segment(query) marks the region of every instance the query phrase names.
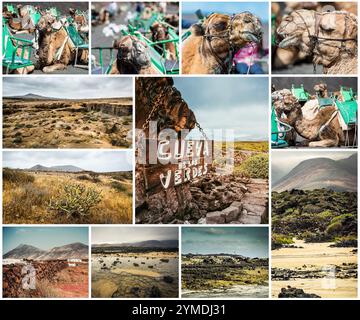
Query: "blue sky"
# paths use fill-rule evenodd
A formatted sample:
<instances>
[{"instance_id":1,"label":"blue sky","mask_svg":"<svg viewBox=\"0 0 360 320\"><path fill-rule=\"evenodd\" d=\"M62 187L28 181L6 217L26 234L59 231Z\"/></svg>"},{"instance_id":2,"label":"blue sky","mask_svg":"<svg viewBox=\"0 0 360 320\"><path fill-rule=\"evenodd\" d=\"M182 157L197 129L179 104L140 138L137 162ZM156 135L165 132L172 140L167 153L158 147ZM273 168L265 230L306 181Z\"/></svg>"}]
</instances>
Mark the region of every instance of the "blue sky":
<instances>
[{"instance_id":1,"label":"blue sky","mask_svg":"<svg viewBox=\"0 0 360 320\"><path fill-rule=\"evenodd\" d=\"M268 3L264 2L205 2L182 2L182 12L185 14L193 14L196 10L201 9L203 14L207 15L213 12L229 14L239 13L245 11L249 11L260 18L262 22L268 21Z\"/></svg>"},{"instance_id":2,"label":"blue sky","mask_svg":"<svg viewBox=\"0 0 360 320\"><path fill-rule=\"evenodd\" d=\"M268 140L268 79L261 77L213 77L209 78L201 77L173 77L175 86L181 93L184 99L192 110L193 110L198 121L203 128L208 130L221 129L233 129L237 140ZM194 128L192 135L199 134Z\"/></svg>"},{"instance_id":3,"label":"blue sky","mask_svg":"<svg viewBox=\"0 0 360 320\"><path fill-rule=\"evenodd\" d=\"M220 253L237 254L252 258L256 257L263 258L268 258L268 228L264 227L188 227L186 228L182 228L182 254L192 253L195 254L215 254Z\"/></svg>"},{"instance_id":4,"label":"blue sky","mask_svg":"<svg viewBox=\"0 0 360 320\"><path fill-rule=\"evenodd\" d=\"M4 254L21 244L31 245L44 250L48 250L54 247L61 246L77 242L80 242L87 245L88 243L88 228L84 227L3 227L3 252Z\"/></svg>"},{"instance_id":5,"label":"blue sky","mask_svg":"<svg viewBox=\"0 0 360 320\"><path fill-rule=\"evenodd\" d=\"M77 151L74 150L70 151L3 151L3 167L17 168L22 169L28 169L38 164L45 166L68 165L73 165L85 170L89 170L97 172L128 171L132 170L132 153L130 150L116 151Z\"/></svg>"}]
</instances>

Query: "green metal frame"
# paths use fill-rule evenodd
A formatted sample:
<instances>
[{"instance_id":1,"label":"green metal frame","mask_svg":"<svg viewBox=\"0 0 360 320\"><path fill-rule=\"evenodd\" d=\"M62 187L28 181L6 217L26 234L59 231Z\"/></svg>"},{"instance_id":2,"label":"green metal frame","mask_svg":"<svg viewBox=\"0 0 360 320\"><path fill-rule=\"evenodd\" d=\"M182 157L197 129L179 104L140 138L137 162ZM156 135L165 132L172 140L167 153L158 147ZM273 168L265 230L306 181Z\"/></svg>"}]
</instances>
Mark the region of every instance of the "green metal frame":
<instances>
[{"instance_id":1,"label":"green metal frame","mask_svg":"<svg viewBox=\"0 0 360 320\"><path fill-rule=\"evenodd\" d=\"M88 65L85 65L77 64L79 50L89 50L89 46L81 36L72 23L71 22L68 26L64 26L64 27L76 50L75 55L74 67L83 68L88 68Z\"/></svg>"},{"instance_id":2,"label":"green metal frame","mask_svg":"<svg viewBox=\"0 0 360 320\"><path fill-rule=\"evenodd\" d=\"M99 62L101 74L109 74L113 63L115 61L114 52L115 49L112 47L93 47L92 50L98 50L99 52ZM104 65L103 54L105 50L109 50L110 54L110 60L109 65L106 66Z\"/></svg>"},{"instance_id":3,"label":"green metal frame","mask_svg":"<svg viewBox=\"0 0 360 320\"><path fill-rule=\"evenodd\" d=\"M287 132L288 132L292 129L289 125L282 122L278 119L274 107L272 107L271 118L271 147L274 148L285 148L289 146L286 140L284 139Z\"/></svg>"},{"instance_id":4,"label":"green metal frame","mask_svg":"<svg viewBox=\"0 0 360 320\"><path fill-rule=\"evenodd\" d=\"M301 84L300 87L296 87L293 85L292 84L291 90L292 94L297 98L299 102L306 102L310 99L310 95L304 88L303 84Z\"/></svg>"},{"instance_id":5,"label":"green metal frame","mask_svg":"<svg viewBox=\"0 0 360 320\"><path fill-rule=\"evenodd\" d=\"M32 50L32 41L30 40L14 37L11 33L5 21L3 21L3 32L2 39L3 43L2 56L2 64L6 69L6 74L8 74L10 70L14 70L34 65L30 59ZM19 50L21 50L19 55L18 52Z\"/></svg>"},{"instance_id":6,"label":"green metal frame","mask_svg":"<svg viewBox=\"0 0 360 320\"><path fill-rule=\"evenodd\" d=\"M341 115L345 123L348 127L352 127L356 125L357 125L357 113L358 107L357 102L354 98L354 95L352 89L341 86L340 89L341 94L344 100L344 101L335 100L335 103L340 112Z\"/></svg>"}]
</instances>

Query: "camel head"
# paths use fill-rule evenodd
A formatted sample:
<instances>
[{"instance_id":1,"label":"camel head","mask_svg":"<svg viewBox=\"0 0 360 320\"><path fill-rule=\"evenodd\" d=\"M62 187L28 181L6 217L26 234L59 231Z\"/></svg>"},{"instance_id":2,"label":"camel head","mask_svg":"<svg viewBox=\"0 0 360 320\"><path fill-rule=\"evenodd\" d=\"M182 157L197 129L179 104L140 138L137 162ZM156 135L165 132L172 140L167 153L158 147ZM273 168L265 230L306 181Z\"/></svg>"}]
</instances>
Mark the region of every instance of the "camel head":
<instances>
[{"instance_id":1,"label":"camel head","mask_svg":"<svg viewBox=\"0 0 360 320\"><path fill-rule=\"evenodd\" d=\"M192 26L192 34L195 36L201 36L213 39L212 44L214 48L217 46L224 46L224 40L233 46L237 50L249 42L259 42L262 37L262 28L260 20L255 16L248 12L244 12L231 16L224 14L214 13L207 17L205 21L201 24L196 24Z\"/></svg>"},{"instance_id":2,"label":"camel head","mask_svg":"<svg viewBox=\"0 0 360 320\"><path fill-rule=\"evenodd\" d=\"M357 53L357 17L353 14L340 11L335 11L331 12L325 12L321 14L318 25L318 34L319 40L313 51L314 55L314 63L321 64L325 67L328 67L338 60L342 54L355 56ZM342 39L345 41L338 41Z\"/></svg>"},{"instance_id":3,"label":"camel head","mask_svg":"<svg viewBox=\"0 0 360 320\"><path fill-rule=\"evenodd\" d=\"M296 10L284 16L277 30L277 35L281 40L278 46L283 49L297 48L303 53L313 56L313 62L317 64L321 64L326 67L331 65L344 52L355 55L357 51L357 20L356 16L350 13L338 11L320 13L310 10Z\"/></svg>"},{"instance_id":4,"label":"camel head","mask_svg":"<svg viewBox=\"0 0 360 320\"><path fill-rule=\"evenodd\" d=\"M165 40L169 38L167 29L163 24L156 22L150 27L150 29L152 33L152 40L155 41L160 41Z\"/></svg>"},{"instance_id":5,"label":"camel head","mask_svg":"<svg viewBox=\"0 0 360 320\"><path fill-rule=\"evenodd\" d=\"M48 13L44 13L46 14L42 15L37 24L36 28L38 29L40 33L45 34L49 34L51 33L55 30L59 30L62 26L60 22L52 15Z\"/></svg>"},{"instance_id":6,"label":"camel head","mask_svg":"<svg viewBox=\"0 0 360 320\"><path fill-rule=\"evenodd\" d=\"M328 93L327 86L325 83L319 83L314 86L314 91L318 93L320 96L321 97L328 97Z\"/></svg>"},{"instance_id":7,"label":"camel head","mask_svg":"<svg viewBox=\"0 0 360 320\"><path fill-rule=\"evenodd\" d=\"M296 97L292 94L290 90L286 89L275 91L272 94L272 100L275 110L276 113L280 118L281 114L285 114L288 118L292 113L296 114L300 111L301 113L301 105L298 101Z\"/></svg>"},{"instance_id":8,"label":"camel head","mask_svg":"<svg viewBox=\"0 0 360 320\"><path fill-rule=\"evenodd\" d=\"M150 58L147 45L134 36L128 35L123 37L119 40L114 41L113 46L114 48L118 49L117 60L120 64L124 63L133 66L137 70L141 69L141 68L150 66Z\"/></svg>"},{"instance_id":9,"label":"camel head","mask_svg":"<svg viewBox=\"0 0 360 320\"><path fill-rule=\"evenodd\" d=\"M262 38L262 27L260 19L251 13L249 12L244 12L234 15L232 18L232 23L230 37L230 41L235 44L236 47L239 48L243 46L247 43L252 42L259 43Z\"/></svg>"},{"instance_id":10,"label":"camel head","mask_svg":"<svg viewBox=\"0 0 360 320\"><path fill-rule=\"evenodd\" d=\"M295 10L282 18L281 22L276 31L277 37L281 40L278 46L283 49L297 48L301 51L308 54L309 49L310 45L310 41L309 32L312 36L315 31L315 18L316 12L309 10Z\"/></svg>"}]
</instances>

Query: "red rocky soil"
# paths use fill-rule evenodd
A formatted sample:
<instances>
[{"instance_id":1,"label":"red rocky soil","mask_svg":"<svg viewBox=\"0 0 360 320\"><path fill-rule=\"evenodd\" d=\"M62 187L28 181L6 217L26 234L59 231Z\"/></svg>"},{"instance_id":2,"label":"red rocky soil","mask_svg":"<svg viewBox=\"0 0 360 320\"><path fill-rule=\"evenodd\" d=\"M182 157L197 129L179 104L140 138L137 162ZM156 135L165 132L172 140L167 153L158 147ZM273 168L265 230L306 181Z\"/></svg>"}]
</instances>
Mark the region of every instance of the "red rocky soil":
<instances>
[{"instance_id":1,"label":"red rocky soil","mask_svg":"<svg viewBox=\"0 0 360 320\"><path fill-rule=\"evenodd\" d=\"M37 288L34 290L24 290L22 287L22 277L21 272L23 265L19 264L3 265L3 297L32 297L36 298L53 296L52 297L88 297L88 263L85 261L81 264L75 267L69 267L67 261L63 260L53 260L51 261L30 261L36 271L36 284Z\"/></svg>"}]
</instances>

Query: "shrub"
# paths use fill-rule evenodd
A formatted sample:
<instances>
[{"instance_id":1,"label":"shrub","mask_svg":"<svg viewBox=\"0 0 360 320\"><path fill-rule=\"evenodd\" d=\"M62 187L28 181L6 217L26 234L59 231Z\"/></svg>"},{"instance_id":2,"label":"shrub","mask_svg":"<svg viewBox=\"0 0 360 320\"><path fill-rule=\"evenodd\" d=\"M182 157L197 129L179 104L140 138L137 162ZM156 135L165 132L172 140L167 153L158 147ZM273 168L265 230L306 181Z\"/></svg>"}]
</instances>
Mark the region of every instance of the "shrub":
<instances>
[{"instance_id":1,"label":"shrub","mask_svg":"<svg viewBox=\"0 0 360 320\"><path fill-rule=\"evenodd\" d=\"M111 181L111 187L118 191L119 192L127 192L127 188L126 185L123 184L117 181L113 181L112 183Z\"/></svg>"},{"instance_id":2,"label":"shrub","mask_svg":"<svg viewBox=\"0 0 360 320\"><path fill-rule=\"evenodd\" d=\"M283 245L292 244L294 243L292 237L285 235L281 234L277 234L273 233L272 236L271 246L272 250L274 250L283 247Z\"/></svg>"},{"instance_id":3,"label":"shrub","mask_svg":"<svg viewBox=\"0 0 360 320\"><path fill-rule=\"evenodd\" d=\"M341 222L335 222L331 224L326 228L326 234L331 235L337 234L337 233L341 231L342 227L342 226Z\"/></svg>"},{"instance_id":4,"label":"shrub","mask_svg":"<svg viewBox=\"0 0 360 320\"><path fill-rule=\"evenodd\" d=\"M268 179L269 164L268 163L268 154L258 154L253 156L252 156L243 162L239 167L235 169L235 172L239 173L249 178L257 178Z\"/></svg>"},{"instance_id":5,"label":"shrub","mask_svg":"<svg viewBox=\"0 0 360 320\"><path fill-rule=\"evenodd\" d=\"M49 202L48 206L50 210L57 212L58 214L65 215L69 218L69 217L76 218L87 216L90 214L91 209L100 203L102 199L101 193L93 188L88 188L81 184L66 184L63 190L63 194L57 199L52 198Z\"/></svg>"},{"instance_id":6,"label":"shrub","mask_svg":"<svg viewBox=\"0 0 360 320\"><path fill-rule=\"evenodd\" d=\"M348 236L347 236L335 238L335 244L331 246L336 247L353 247L357 248L357 237L355 236L350 236L352 235Z\"/></svg>"},{"instance_id":7,"label":"shrub","mask_svg":"<svg viewBox=\"0 0 360 320\"><path fill-rule=\"evenodd\" d=\"M3 171L3 181L6 181L18 184L27 183L33 183L35 180L34 176L25 172L8 168L4 168Z\"/></svg>"}]
</instances>

